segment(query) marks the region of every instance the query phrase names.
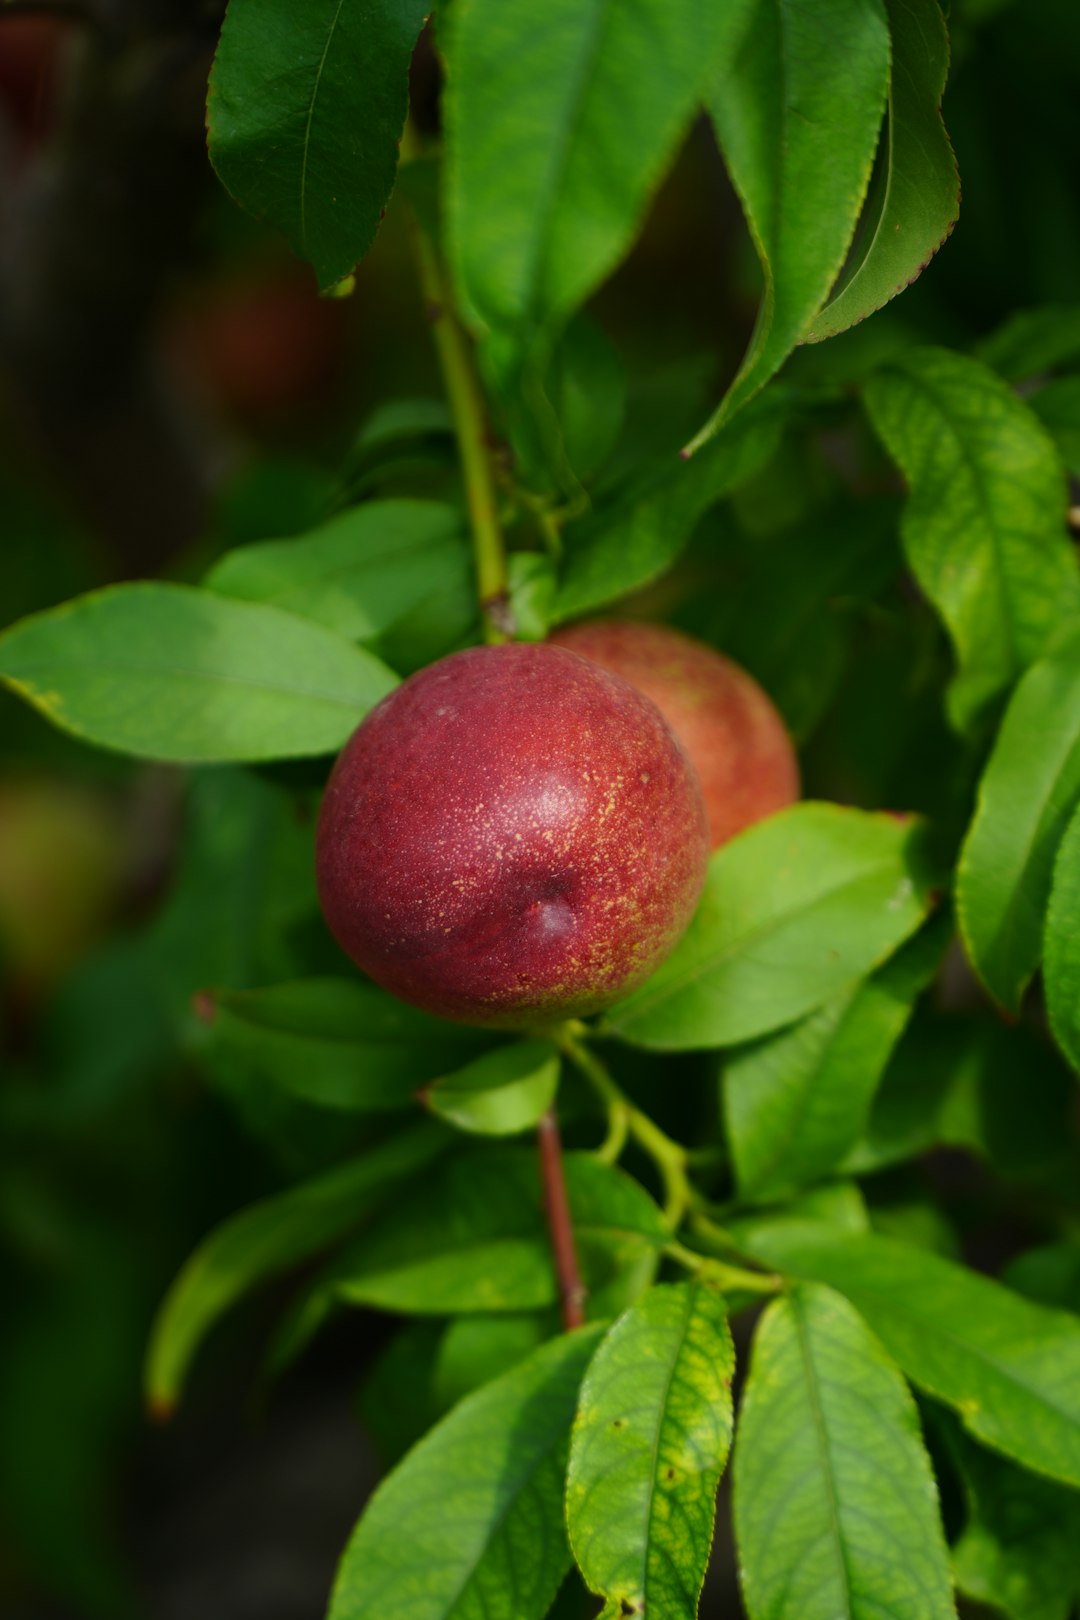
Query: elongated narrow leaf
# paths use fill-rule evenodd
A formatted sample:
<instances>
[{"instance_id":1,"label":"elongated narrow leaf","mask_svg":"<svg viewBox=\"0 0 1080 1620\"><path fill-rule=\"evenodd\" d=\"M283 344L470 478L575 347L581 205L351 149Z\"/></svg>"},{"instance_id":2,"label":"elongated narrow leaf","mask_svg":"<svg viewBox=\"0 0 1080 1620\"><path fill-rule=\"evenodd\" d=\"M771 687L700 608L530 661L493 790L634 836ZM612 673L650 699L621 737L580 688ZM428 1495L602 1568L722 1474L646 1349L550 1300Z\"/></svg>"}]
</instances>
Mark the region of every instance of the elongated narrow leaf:
<instances>
[{"instance_id":1,"label":"elongated narrow leaf","mask_svg":"<svg viewBox=\"0 0 1080 1620\"><path fill-rule=\"evenodd\" d=\"M1046 648L1051 637L1080 608L1080 579L1065 528L1066 483L1053 443L1030 409L996 376L978 361L941 349L911 349L870 378L864 396L874 428L905 476L910 492L901 535L912 571L944 621L954 645L958 669L949 697L950 716L960 729L968 728Z\"/></svg>"},{"instance_id":2,"label":"elongated narrow leaf","mask_svg":"<svg viewBox=\"0 0 1080 1620\"><path fill-rule=\"evenodd\" d=\"M215 991L205 994L210 1020L204 1053L212 1068L227 1071L233 1091L240 1084L255 1097L268 1083L309 1102L350 1111L378 1113L415 1105L418 1088L443 1073L456 1053L462 1062L485 1044L483 1035L425 1016L374 986L356 980L312 979L247 991Z\"/></svg>"},{"instance_id":3,"label":"elongated narrow leaf","mask_svg":"<svg viewBox=\"0 0 1080 1620\"><path fill-rule=\"evenodd\" d=\"M555 1303L557 1290L543 1208L536 1153L528 1149L471 1155L452 1162L413 1196L407 1209L394 1209L373 1224L336 1265L336 1291L345 1302L418 1313L449 1315L477 1312L530 1310ZM643 1258L654 1257L667 1237L658 1209L636 1180L586 1154L567 1154L564 1166L579 1260L589 1287L602 1288L616 1271L638 1268Z\"/></svg>"},{"instance_id":4,"label":"elongated narrow leaf","mask_svg":"<svg viewBox=\"0 0 1080 1620\"><path fill-rule=\"evenodd\" d=\"M961 853L956 882L958 920L968 956L987 989L1003 1005L1015 1011L1040 959L1055 856L1080 794L1080 642L1033 667L1019 684L1009 706L980 785L976 811Z\"/></svg>"},{"instance_id":5,"label":"elongated narrow leaf","mask_svg":"<svg viewBox=\"0 0 1080 1620\"><path fill-rule=\"evenodd\" d=\"M643 587L668 569L686 545L700 516L710 507L759 471L775 453L789 406L785 396L770 397L733 427L717 442L687 465L673 456L668 466L619 506L566 531L567 564L553 614L553 623L575 618Z\"/></svg>"},{"instance_id":6,"label":"elongated narrow leaf","mask_svg":"<svg viewBox=\"0 0 1080 1620\"><path fill-rule=\"evenodd\" d=\"M969 1597L1018 1620L1067 1620L1080 1587L1076 1551L1080 1543L1080 1494L1031 1473L973 1443L945 1412L935 1409L934 1422L962 1479L967 1521L952 1550L952 1566L958 1589Z\"/></svg>"},{"instance_id":7,"label":"elongated narrow leaf","mask_svg":"<svg viewBox=\"0 0 1080 1620\"><path fill-rule=\"evenodd\" d=\"M585 1328L542 1347L517 1368L466 1398L418 1444L373 1495L346 1549L334 1585L327 1620L447 1620L473 1613L489 1620L542 1620L571 1562L563 1520L563 1483L569 1434L580 1382L601 1329Z\"/></svg>"},{"instance_id":8,"label":"elongated narrow leaf","mask_svg":"<svg viewBox=\"0 0 1080 1620\"><path fill-rule=\"evenodd\" d=\"M779 1221L756 1232L750 1248L760 1259L789 1275L817 1280L839 1290L855 1305L911 1380L956 1409L965 1427L980 1441L1025 1465L1068 1484L1080 1485L1080 1318L1030 1303L999 1283L927 1251L875 1235L838 1234L808 1223Z\"/></svg>"},{"instance_id":9,"label":"elongated narrow leaf","mask_svg":"<svg viewBox=\"0 0 1080 1620\"><path fill-rule=\"evenodd\" d=\"M232 550L217 563L203 583L210 589L230 597L270 603L362 642L377 636L429 594L457 578L467 546L462 536L462 518L454 508L437 502L405 499L374 502L348 509L312 533L292 539L266 541Z\"/></svg>"},{"instance_id":10,"label":"elongated narrow leaf","mask_svg":"<svg viewBox=\"0 0 1080 1620\"><path fill-rule=\"evenodd\" d=\"M690 448L698 448L776 372L797 344L804 339L844 262L867 189L884 109L889 69L889 33L883 0L822 0L810 7L787 0L754 0L750 24L738 52L714 78L707 100L725 161L745 212L764 275L764 292L753 339L737 376L719 408Z\"/></svg>"},{"instance_id":11,"label":"elongated narrow leaf","mask_svg":"<svg viewBox=\"0 0 1080 1620\"><path fill-rule=\"evenodd\" d=\"M759 1325L739 1417L734 1460L734 1521L744 1599L751 1620L882 1620L947 1620L954 1615L947 1554L934 1480L911 1396L892 1362L852 1306L828 1288L801 1286L769 1306Z\"/></svg>"},{"instance_id":12,"label":"elongated narrow leaf","mask_svg":"<svg viewBox=\"0 0 1080 1620\"><path fill-rule=\"evenodd\" d=\"M656 1286L618 1320L595 1353L584 1382L574 1427L567 1484L567 1525L575 1558L589 1588L606 1599L609 1613L655 1613L669 1620L694 1620L711 1547L716 1493L731 1441L734 1352L722 1297L699 1282Z\"/></svg>"},{"instance_id":13,"label":"elongated narrow leaf","mask_svg":"<svg viewBox=\"0 0 1080 1620\"><path fill-rule=\"evenodd\" d=\"M725 1114L740 1193L758 1200L776 1199L831 1172L860 1137L875 1089L919 995L935 972L948 939L947 917L924 930L869 980L844 992L798 1024L730 1056L723 1077Z\"/></svg>"},{"instance_id":14,"label":"elongated narrow leaf","mask_svg":"<svg viewBox=\"0 0 1080 1620\"><path fill-rule=\"evenodd\" d=\"M643 0L631 7L611 0L552 0L540 7L507 6L500 0L465 0L449 15L446 113L449 169L448 220L452 259L466 310L479 327L500 330L521 350L532 332L560 322L578 308L629 248L648 203L690 122L711 76L734 50L746 14L747 0L703 8L689 0Z\"/></svg>"},{"instance_id":15,"label":"elongated narrow leaf","mask_svg":"<svg viewBox=\"0 0 1080 1620\"><path fill-rule=\"evenodd\" d=\"M443 1153L453 1137L434 1122L424 1122L366 1154L238 1213L209 1235L184 1266L163 1303L154 1327L146 1370L147 1399L154 1410L167 1414L176 1401L192 1356L211 1326L236 1300L259 1283L315 1253L363 1220L387 1188L431 1164Z\"/></svg>"},{"instance_id":16,"label":"elongated narrow leaf","mask_svg":"<svg viewBox=\"0 0 1080 1620\"><path fill-rule=\"evenodd\" d=\"M0 679L61 727L90 742L144 758L178 762L252 761L316 755L338 750L370 707L395 686L397 677L376 658L328 630L273 607L224 599L210 592L174 584L146 583L109 587L15 624L0 637Z\"/></svg>"},{"instance_id":17,"label":"elongated narrow leaf","mask_svg":"<svg viewBox=\"0 0 1080 1620\"><path fill-rule=\"evenodd\" d=\"M886 123L870 191L851 259L824 307L814 319L804 341L817 343L858 323L897 295L918 276L953 228L959 208L960 192L956 161L939 111L949 62L948 36L938 0L886 0L892 43L892 54Z\"/></svg>"},{"instance_id":18,"label":"elongated narrow leaf","mask_svg":"<svg viewBox=\"0 0 1080 1620\"><path fill-rule=\"evenodd\" d=\"M761 822L713 854L703 898L691 926L669 959L651 979L607 1015L606 1026L626 1040L661 1051L734 1044L771 1031L819 1007L870 972L918 927L930 906L919 850L919 827L908 819L869 814L827 804L803 803Z\"/></svg>"},{"instance_id":19,"label":"elongated narrow leaf","mask_svg":"<svg viewBox=\"0 0 1080 1620\"><path fill-rule=\"evenodd\" d=\"M1044 975L1048 1015L1055 1038L1074 1068L1080 1073L1080 811L1076 811L1068 826L1057 854L1046 922Z\"/></svg>"},{"instance_id":20,"label":"elongated narrow leaf","mask_svg":"<svg viewBox=\"0 0 1080 1620\"><path fill-rule=\"evenodd\" d=\"M557 1049L547 1040L511 1043L477 1058L463 1068L437 1079L424 1093L424 1101L437 1116L463 1130L479 1135L502 1136L517 1134L534 1126L554 1102L559 1079L560 1061Z\"/></svg>"},{"instance_id":21,"label":"elongated narrow leaf","mask_svg":"<svg viewBox=\"0 0 1080 1620\"><path fill-rule=\"evenodd\" d=\"M350 272L371 245L393 184L407 108L409 62L430 0L305 0L301 6L286 0L230 0L211 76L207 112L210 156L218 175L236 200L255 215L268 219L285 233L295 251L313 265L320 287L327 288Z\"/></svg>"}]
</instances>

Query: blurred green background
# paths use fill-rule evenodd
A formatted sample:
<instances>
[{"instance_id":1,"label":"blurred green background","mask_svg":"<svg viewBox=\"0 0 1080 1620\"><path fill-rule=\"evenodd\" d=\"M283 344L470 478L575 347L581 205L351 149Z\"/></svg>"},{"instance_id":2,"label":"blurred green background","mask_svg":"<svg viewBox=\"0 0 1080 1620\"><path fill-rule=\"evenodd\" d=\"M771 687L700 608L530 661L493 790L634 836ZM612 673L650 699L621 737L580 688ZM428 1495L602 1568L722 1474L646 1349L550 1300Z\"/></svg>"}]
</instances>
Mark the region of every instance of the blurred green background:
<instances>
[{"instance_id":1,"label":"blurred green background","mask_svg":"<svg viewBox=\"0 0 1080 1620\"><path fill-rule=\"evenodd\" d=\"M166 1430L153 1429L140 1409L140 1364L155 1304L193 1243L222 1214L357 1145L356 1128L289 1099L253 1110L245 1089L205 1064L192 996L208 984L240 988L340 964L317 913L311 867L312 814L324 764L273 772L137 767L78 746L0 690L0 1608L15 1617L305 1620L320 1613L329 1572L372 1479L374 1434L357 1421L354 1385L385 1337L369 1318L340 1323L266 1404L251 1396L258 1345L287 1295L271 1293L230 1321L199 1365L190 1401ZM350 300L325 301L276 237L239 214L217 184L203 154L201 104L217 9L154 2L105 50L75 17L0 16L0 626L95 586L141 574L193 579L228 545L302 532L348 498L454 489L455 466L399 209L393 205ZM704 523L683 563L644 605L714 638L758 674L782 705L803 749L808 794L963 817L967 806L939 709L945 653L934 619L895 582L895 482L866 476L867 448L816 423L790 432L773 467ZM963 211L951 241L901 300L839 341L795 356L789 373L809 386L841 384L894 344L927 340L968 348L1020 308L1076 300L1080 256L1080 170L1075 117L1080 11L1070 0L973 1L952 6L954 63L944 110L963 176ZM699 127L656 200L639 244L590 310L614 342L628 385L620 437L597 475L600 488L662 431L674 447L697 425L735 367L753 324L759 273L708 130ZM434 658L469 627L468 581L409 627L410 646ZM845 583L820 602L813 585L814 537L828 534L845 556ZM414 106L430 130L437 121L435 57L422 46L414 71ZM956 1172L977 1243L985 1189L968 1171ZM729 1571L717 1567L716 1612L736 1612Z\"/></svg>"}]
</instances>

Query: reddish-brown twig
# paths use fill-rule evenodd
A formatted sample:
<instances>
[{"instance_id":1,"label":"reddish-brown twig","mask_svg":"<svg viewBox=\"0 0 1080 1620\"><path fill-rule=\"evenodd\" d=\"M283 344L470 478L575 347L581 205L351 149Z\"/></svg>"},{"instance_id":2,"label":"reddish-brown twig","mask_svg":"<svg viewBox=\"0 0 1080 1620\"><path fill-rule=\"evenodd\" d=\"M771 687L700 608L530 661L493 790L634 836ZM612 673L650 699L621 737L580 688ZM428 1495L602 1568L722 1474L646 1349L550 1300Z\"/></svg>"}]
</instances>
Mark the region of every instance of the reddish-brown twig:
<instances>
[{"instance_id":1,"label":"reddish-brown twig","mask_svg":"<svg viewBox=\"0 0 1080 1620\"><path fill-rule=\"evenodd\" d=\"M585 1319L586 1290L579 1269L564 1174L559 1126L554 1109L549 1109L538 1123L537 1133L544 1202L556 1272L564 1327L568 1331L581 1326Z\"/></svg>"}]
</instances>

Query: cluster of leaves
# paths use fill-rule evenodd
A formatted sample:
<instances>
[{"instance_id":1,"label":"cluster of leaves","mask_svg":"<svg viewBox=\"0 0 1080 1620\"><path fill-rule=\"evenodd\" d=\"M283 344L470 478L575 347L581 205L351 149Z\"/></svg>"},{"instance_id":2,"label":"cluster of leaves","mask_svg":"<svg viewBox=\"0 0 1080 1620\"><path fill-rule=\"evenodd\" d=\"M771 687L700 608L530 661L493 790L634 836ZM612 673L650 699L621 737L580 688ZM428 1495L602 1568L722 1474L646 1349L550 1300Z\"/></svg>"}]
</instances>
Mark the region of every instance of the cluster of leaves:
<instances>
[{"instance_id":1,"label":"cluster of leaves","mask_svg":"<svg viewBox=\"0 0 1080 1620\"><path fill-rule=\"evenodd\" d=\"M953 225L958 181L939 113L948 49L938 0L749 0L704 9L674 0L611 8L554 0L539 14L487 0L453 0L436 19L446 78L443 141L402 169L400 191L441 258L514 464L500 483L517 632L531 636L639 593L744 661L773 693L806 752L808 777L873 810L809 800L758 826L714 854L699 914L660 972L591 1028L513 1042L436 1022L333 970L307 935L312 897L296 874L306 834L274 823L275 861L285 868L268 950L200 997L199 1057L244 1115L301 1167L297 1120L312 1131L318 1170L217 1227L187 1263L159 1315L147 1367L150 1403L171 1409L204 1336L237 1300L272 1276L314 1262L267 1351L264 1376L279 1376L335 1311L364 1307L411 1318L369 1378L366 1406L392 1468L358 1524L331 1596L330 1616L585 1613L578 1574L610 1614L695 1615L709 1557L717 1487L733 1436L734 1531L750 1620L891 1612L921 1620L954 1613L953 1586L1022 1620L1062 1620L1080 1594L1072 1554L1080 1524L1080 1274L1069 1064L1080 1070L1080 644L1065 470L1080 474L1077 313L1038 310L999 329L977 355L900 341L803 353L877 310L916 275ZM225 552L199 583L110 586L0 634L0 678L77 738L144 759L253 766L328 756L402 674L482 634L446 407L427 399L391 402L365 426L319 525ZM392 186L422 5L231 1L210 89L211 156L230 191L279 225L330 290L369 247ZM650 199L700 109L708 113L760 262L761 303L748 351L716 405L687 380L629 390L619 355L584 305L631 247ZM976 1155L1006 1197L1028 1200L1035 1243L996 1281L960 1263L961 1233L911 1161L944 1144ZM590 1320L563 1334L534 1152L517 1142L556 1102L569 1141L564 1168ZM730 1321L760 1304L738 1409ZM874 660L885 714L844 710ZM953 903L967 963L1012 1025L997 1022L950 948ZM677 1143L643 1111L681 1090ZM943 1523L936 1478L963 1494L957 1522ZM1052 1045L1029 987L1041 966ZM266 816L266 786L246 780L253 815ZM599 1043L633 1102L597 1067Z\"/></svg>"}]
</instances>

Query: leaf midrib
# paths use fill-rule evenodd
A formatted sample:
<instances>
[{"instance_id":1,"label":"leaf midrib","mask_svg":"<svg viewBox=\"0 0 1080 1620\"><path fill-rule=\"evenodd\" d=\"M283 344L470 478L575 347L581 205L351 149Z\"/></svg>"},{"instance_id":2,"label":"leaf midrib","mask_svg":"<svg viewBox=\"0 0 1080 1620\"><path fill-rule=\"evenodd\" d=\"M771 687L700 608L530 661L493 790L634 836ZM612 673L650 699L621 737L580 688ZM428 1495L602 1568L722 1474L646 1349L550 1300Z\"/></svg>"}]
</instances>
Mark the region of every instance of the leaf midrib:
<instances>
[{"instance_id":1,"label":"leaf midrib","mask_svg":"<svg viewBox=\"0 0 1080 1620\"><path fill-rule=\"evenodd\" d=\"M309 247L306 218L306 192L312 124L326 61L346 0L339 0L329 27L326 40L316 73L308 109L302 148L300 175L300 233L306 255Z\"/></svg>"},{"instance_id":2,"label":"leaf midrib","mask_svg":"<svg viewBox=\"0 0 1080 1620\"><path fill-rule=\"evenodd\" d=\"M592 78L591 71L599 55L600 45L610 11L609 0L592 0L581 48L565 106L568 114L562 122L559 138L552 142L551 157L539 203L534 216L537 221L530 246L529 267L520 305L527 316L533 316L542 271L545 267L551 234L551 226L564 185L573 150L573 136L583 117Z\"/></svg>"},{"instance_id":3,"label":"leaf midrib","mask_svg":"<svg viewBox=\"0 0 1080 1620\"><path fill-rule=\"evenodd\" d=\"M232 686L252 691L298 698L310 698L355 712L357 699L332 693L316 686L287 685L268 679L260 679L202 669L152 663L126 662L114 659L95 661L68 659L54 659L45 664L22 665L18 674L0 669L0 681L29 684L32 679L48 679L53 671L74 671L83 673L115 675L120 674L179 681L189 685ZM68 699L51 700L50 694L37 692L38 701L48 709L65 710L68 706Z\"/></svg>"},{"instance_id":4,"label":"leaf midrib","mask_svg":"<svg viewBox=\"0 0 1080 1620\"><path fill-rule=\"evenodd\" d=\"M808 1401L816 1439L822 1461L827 1509L832 1534L830 1538L839 1569L844 1620L853 1620L850 1573L831 1461L831 1449L828 1430L817 1384L816 1370L811 1353L808 1329L798 1294L793 1292L789 1298L794 1323L796 1340L805 1375Z\"/></svg>"}]
</instances>

